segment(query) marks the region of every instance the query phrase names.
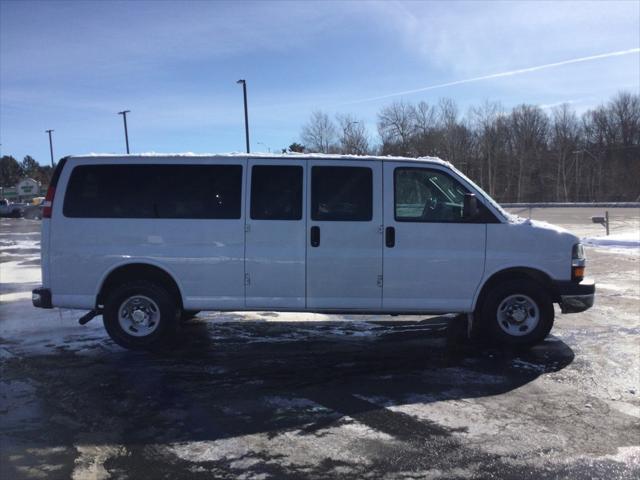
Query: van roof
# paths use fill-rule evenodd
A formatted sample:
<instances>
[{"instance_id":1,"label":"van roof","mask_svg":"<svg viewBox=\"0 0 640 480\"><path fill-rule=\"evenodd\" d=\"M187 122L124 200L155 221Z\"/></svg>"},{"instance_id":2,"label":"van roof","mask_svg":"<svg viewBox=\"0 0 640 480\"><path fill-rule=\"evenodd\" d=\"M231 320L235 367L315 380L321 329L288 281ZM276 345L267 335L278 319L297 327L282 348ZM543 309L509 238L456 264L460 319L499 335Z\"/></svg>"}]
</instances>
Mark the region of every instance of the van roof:
<instances>
[{"instance_id":1,"label":"van roof","mask_svg":"<svg viewBox=\"0 0 640 480\"><path fill-rule=\"evenodd\" d=\"M195 159L210 158L241 158L264 159L312 159L316 160L320 159L333 160L369 160L392 161L414 162L436 164L447 166L453 166L448 162L436 157L420 157L414 158L397 156L353 155L308 153L310 154L296 153L275 154L271 153L244 153L238 152L217 154L213 153L209 154L183 153L164 153L148 152L150 153L126 154L104 154L92 153L83 155L71 156L70 159L109 159L126 158L131 159L142 158L146 159L191 158Z\"/></svg>"}]
</instances>

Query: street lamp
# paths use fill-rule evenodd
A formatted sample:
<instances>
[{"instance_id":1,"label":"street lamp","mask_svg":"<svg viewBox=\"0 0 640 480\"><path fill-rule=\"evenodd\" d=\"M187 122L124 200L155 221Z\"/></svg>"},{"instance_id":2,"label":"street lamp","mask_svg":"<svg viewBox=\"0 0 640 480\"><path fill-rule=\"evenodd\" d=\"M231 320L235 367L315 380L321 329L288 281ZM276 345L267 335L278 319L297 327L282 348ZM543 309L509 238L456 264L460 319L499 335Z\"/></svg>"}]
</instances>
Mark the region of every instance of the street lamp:
<instances>
[{"instance_id":1,"label":"street lamp","mask_svg":"<svg viewBox=\"0 0 640 480\"><path fill-rule=\"evenodd\" d=\"M270 147L268 146L263 142L257 142L258 145L262 145L263 147L267 148L268 153L271 153Z\"/></svg>"},{"instance_id":2,"label":"street lamp","mask_svg":"<svg viewBox=\"0 0 640 480\"><path fill-rule=\"evenodd\" d=\"M127 123L126 114L131 112L129 110L125 110L117 113L123 116L124 126L125 135L126 147L126 151L128 155L130 153L129 146L128 134Z\"/></svg>"},{"instance_id":3,"label":"street lamp","mask_svg":"<svg viewBox=\"0 0 640 480\"><path fill-rule=\"evenodd\" d=\"M242 84L243 88L244 105L245 127L246 149L247 153L250 153L249 129L248 122L248 112L247 97L246 80L241 79L236 82L238 84Z\"/></svg>"},{"instance_id":4,"label":"street lamp","mask_svg":"<svg viewBox=\"0 0 640 480\"><path fill-rule=\"evenodd\" d=\"M54 166L54 160L52 144L52 132L55 130L50 129L45 131L47 133L48 133L50 149L50 155L52 169Z\"/></svg>"}]
</instances>

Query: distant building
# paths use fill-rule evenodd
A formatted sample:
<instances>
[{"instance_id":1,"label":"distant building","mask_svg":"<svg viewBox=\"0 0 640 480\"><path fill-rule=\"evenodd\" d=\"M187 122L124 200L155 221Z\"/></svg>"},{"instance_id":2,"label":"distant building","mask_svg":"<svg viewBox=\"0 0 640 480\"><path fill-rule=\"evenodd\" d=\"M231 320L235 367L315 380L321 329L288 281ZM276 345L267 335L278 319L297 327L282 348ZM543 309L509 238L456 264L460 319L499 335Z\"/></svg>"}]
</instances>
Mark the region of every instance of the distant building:
<instances>
[{"instance_id":1,"label":"distant building","mask_svg":"<svg viewBox=\"0 0 640 480\"><path fill-rule=\"evenodd\" d=\"M46 192L46 187L42 186L41 183L31 178L23 178L16 186L12 187L0 188L0 198L5 198L13 202L22 202L29 201L35 197L43 196Z\"/></svg>"}]
</instances>

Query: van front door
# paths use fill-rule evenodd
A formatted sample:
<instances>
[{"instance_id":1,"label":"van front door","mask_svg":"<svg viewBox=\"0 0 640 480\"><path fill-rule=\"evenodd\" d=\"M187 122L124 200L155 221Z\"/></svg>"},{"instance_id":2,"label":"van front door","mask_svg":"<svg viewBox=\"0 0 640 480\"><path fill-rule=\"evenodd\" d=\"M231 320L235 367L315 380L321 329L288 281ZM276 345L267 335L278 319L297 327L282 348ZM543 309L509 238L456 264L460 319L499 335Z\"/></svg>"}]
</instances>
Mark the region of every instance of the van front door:
<instances>
[{"instance_id":1,"label":"van front door","mask_svg":"<svg viewBox=\"0 0 640 480\"><path fill-rule=\"evenodd\" d=\"M309 160L307 176L310 193L309 197L307 235L307 308L321 310L353 310L380 309L382 299L382 192L382 170L380 161L355 161Z\"/></svg>"},{"instance_id":2,"label":"van front door","mask_svg":"<svg viewBox=\"0 0 640 480\"><path fill-rule=\"evenodd\" d=\"M484 206L480 205L484 220L465 221L462 214L464 194L470 191L446 169L422 167L392 162L385 162L384 170L385 194L385 233L383 307L386 311L465 312L470 310L476 290L484 272L487 215L491 215Z\"/></svg>"},{"instance_id":3,"label":"van front door","mask_svg":"<svg viewBox=\"0 0 640 480\"><path fill-rule=\"evenodd\" d=\"M282 309L301 310L305 308L305 246L306 234L304 213L305 209L305 161L287 160L266 160L249 160L246 204L245 253L245 298L247 307L259 309Z\"/></svg>"}]
</instances>

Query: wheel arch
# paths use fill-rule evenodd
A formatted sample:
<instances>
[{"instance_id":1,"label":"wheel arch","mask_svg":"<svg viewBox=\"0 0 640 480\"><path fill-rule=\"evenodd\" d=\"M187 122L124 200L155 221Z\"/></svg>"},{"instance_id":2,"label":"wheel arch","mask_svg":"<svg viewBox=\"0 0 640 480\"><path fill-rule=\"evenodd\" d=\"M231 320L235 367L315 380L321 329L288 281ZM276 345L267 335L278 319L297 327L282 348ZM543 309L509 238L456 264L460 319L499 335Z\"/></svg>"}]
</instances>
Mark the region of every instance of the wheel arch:
<instances>
[{"instance_id":1,"label":"wheel arch","mask_svg":"<svg viewBox=\"0 0 640 480\"><path fill-rule=\"evenodd\" d=\"M174 276L165 269L151 263L143 262L132 262L119 265L106 273L100 284L100 287L96 296L96 307L103 306L109 292L119 285L128 280L139 279L151 280L160 283L174 295L179 304L182 309L183 301L182 292Z\"/></svg>"},{"instance_id":2,"label":"wheel arch","mask_svg":"<svg viewBox=\"0 0 640 480\"><path fill-rule=\"evenodd\" d=\"M496 272L486 279L475 298L473 306L473 312L477 311L486 297L491 288L500 283L508 281L521 280L530 280L534 281L545 289L551 296L554 303L558 300L553 288L553 282L551 276L547 273L541 270L529 267L511 267Z\"/></svg>"}]
</instances>

